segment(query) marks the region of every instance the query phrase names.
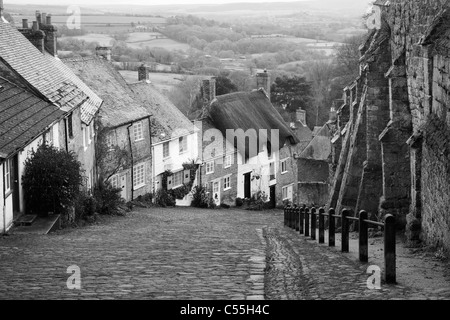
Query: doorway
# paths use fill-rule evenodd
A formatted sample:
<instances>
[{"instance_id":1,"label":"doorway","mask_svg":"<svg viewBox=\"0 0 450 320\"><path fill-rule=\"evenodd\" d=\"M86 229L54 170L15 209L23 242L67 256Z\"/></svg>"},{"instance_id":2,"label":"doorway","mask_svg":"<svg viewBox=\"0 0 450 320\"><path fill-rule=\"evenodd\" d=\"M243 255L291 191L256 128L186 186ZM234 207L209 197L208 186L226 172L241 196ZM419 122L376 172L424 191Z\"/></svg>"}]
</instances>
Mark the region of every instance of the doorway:
<instances>
[{"instance_id":1,"label":"doorway","mask_svg":"<svg viewBox=\"0 0 450 320\"><path fill-rule=\"evenodd\" d=\"M244 174L244 198L251 198L251 172Z\"/></svg>"},{"instance_id":2,"label":"doorway","mask_svg":"<svg viewBox=\"0 0 450 320\"><path fill-rule=\"evenodd\" d=\"M20 206L19 181L18 177L19 177L18 155L16 154L13 158L11 164L11 174L12 172L11 180L13 191L12 195L13 197L13 220L17 219L20 215Z\"/></svg>"},{"instance_id":3,"label":"doorway","mask_svg":"<svg viewBox=\"0 0 450 320\"><path fill-rule=\"evenodd\" d=\"M273 209L276 207L276 185L272 185L274 186L270 186L270 208Z\"/></svg>"}]
</instances>

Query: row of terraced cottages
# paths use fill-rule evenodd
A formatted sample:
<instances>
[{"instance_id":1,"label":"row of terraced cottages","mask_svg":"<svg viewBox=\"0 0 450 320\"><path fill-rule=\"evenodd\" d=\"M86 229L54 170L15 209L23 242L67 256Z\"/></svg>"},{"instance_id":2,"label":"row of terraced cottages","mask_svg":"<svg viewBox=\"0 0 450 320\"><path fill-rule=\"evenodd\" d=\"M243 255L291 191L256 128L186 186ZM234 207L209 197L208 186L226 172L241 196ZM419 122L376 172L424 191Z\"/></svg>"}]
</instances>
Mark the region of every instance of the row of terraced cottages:
<instances>
[{"instance_id":1,"label":"row of terraced cottages","mask_svg":"<svg viewBox=\"0 0 450 320\"><path fill-rule=\"evenodd\" d=\"M259 89L251 92L241 92L215 97L215 79L205 80L201 88L205 103L204 113L192 123L148 81L148 68L142 66L136 74L136 82L127 83L111 62L110 48L98 48L95 56L62 60L58 58L56 47L56 29L51 23L51 17L38 12L31 28L26 21L18 28L0 18L0 232L6 232L17 218L27 212L21 182L24 164L32 149L45 142L76 154L84 169L86 190L92 190L100 176L109 180L113 185L122 189L122 197L128 201L163 188L177 189L187 183L184 163L198 164L194 185L205 185L215 202L234 205L237 198L252 198L259 194L273 206L281 206L284 201L296 201L298 190L298 171L296 158L312 139L312 132L305 126L304 113L300 112L298 121L288 126L270 102L270 82L267 72L257 76ZM110 152L125 149L132 160L122 164L112 157L111 161L101 161L100 135ZM229 139L227 130L247 132L247 140ZM172 172L170 184L162 183L162 177L168 171ZM192 195L188 194L183 200L176 202L180 205L189 205ZM249 153L249 144L244 141L251 141L258 146Z\"/></svg>"}]
</instances>

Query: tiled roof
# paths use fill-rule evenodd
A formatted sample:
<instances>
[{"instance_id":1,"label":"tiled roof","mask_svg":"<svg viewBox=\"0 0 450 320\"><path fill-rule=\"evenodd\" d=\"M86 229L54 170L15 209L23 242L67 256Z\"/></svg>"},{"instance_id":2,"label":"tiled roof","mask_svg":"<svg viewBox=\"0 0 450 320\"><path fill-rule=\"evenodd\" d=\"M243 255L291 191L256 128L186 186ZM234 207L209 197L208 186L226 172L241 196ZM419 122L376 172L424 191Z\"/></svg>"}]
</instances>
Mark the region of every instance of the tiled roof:
<instances>
[{"instance_id":1,"label":"tiled roof","mask_svg":"<svg viewBox=\"0 0 450 320\"><path fill-rule=\"evenodd\" d=\"M83 58L64 59L65 68L72 72L101 97L104 102L99 114L104 125L108 127L117 127L146 117L151 114L143 107L141 102L136 98L122 77L109 62L98 57L87 57Z\"/></svg>"},{"instance_id":2,"label":"tiled roof","mask_svg":"<svg viewBox=\"0 0 450 320\"><path fill-rule=\"evenodd\" d=\"M258 135L259 130L267 130L268 138L269 142L271 138L271 130L279 130L279 146L283 147L288 138L291 144L297 144L299 140L295 133L289 127L262 90L256 90L251 92L240 92L217 96L212 103L209 111L209 115L217 129L218 129L226 136L226 129L241 129L245 132L250 129L254 129ZM242 151L247 151L244 145L238 145L237 148Z\"/></svg>"},{"instance_id":3,"label":"tiled roof","mask_svg":"<svg viewBox=\"0 0 450 320\"><path fill-rule=\"evenodd\" d=\"M0 77L0 153L7 156L12 154L21 149L41 134L54 122L62 118L65 113L56 106L41 99L28 91L18 87L4 78Z\"/></svg>"},{"instance_id":4,"label":"tiled roof","mask_svg":"<svg viewBox=\"0 0 450 320\"><path fill-rule=\"evenodd\" d=\"M69 71L64 69L61 65L59 59L42 53L17 30L8 23L0 22L0 59L8 66L18 74L31 86L52 102L58 105L65 111L73 110L74 108L81 107L82 115L82 120L87 124L92 120L93 116L101 106L101 99L97 96L85 86L81 85L81 81Z\"/></svg>"},{"instance_id":5,"label":"tiled roof","mask_svg":"<svg viewBox=\"0 0 450 320\"><path fill-rule=\"evenodd\" d=\"M152 123L153 127L152 132L153 135L152 140L153 143L157 143L171 138L172 134L177 135L177 132L182 133L194 133L194 126L190 120L166 97L162 94L151 84L144 81L135 83L129 84L129 86L136 96L152 116Z\"/></svg>"}]
</instances>

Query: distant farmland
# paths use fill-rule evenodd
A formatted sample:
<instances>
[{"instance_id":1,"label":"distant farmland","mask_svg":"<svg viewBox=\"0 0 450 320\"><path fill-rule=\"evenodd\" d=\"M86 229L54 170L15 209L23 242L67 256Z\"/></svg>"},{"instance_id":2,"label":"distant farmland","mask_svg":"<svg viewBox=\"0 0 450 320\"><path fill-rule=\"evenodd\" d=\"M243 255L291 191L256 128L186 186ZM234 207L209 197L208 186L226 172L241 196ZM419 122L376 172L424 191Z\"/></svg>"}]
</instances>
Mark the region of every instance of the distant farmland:
<instances>
[{"instance_id":1,"label":"distant farmland","mask_svg":"<svg viewBox=\"0 0 450 320\"><path fill-rule=\"evenodd\" d=\"M132 27L132 23L136 25L140 24L156 26L162 26L166 24L166 19L158 17L146 17L124 16L100 15L81 15L81 28L82 28L90 32L99 33L105 33L117 31L129 31ZM52 15L52 23L57 26L60 25L65 25L69 19L69 15ZM31 15L15 15L14 19L17 25L21 24L22 19L28 19L30 26L32 21L36 21L36 17Z\"/></svg>"}]
</instances>

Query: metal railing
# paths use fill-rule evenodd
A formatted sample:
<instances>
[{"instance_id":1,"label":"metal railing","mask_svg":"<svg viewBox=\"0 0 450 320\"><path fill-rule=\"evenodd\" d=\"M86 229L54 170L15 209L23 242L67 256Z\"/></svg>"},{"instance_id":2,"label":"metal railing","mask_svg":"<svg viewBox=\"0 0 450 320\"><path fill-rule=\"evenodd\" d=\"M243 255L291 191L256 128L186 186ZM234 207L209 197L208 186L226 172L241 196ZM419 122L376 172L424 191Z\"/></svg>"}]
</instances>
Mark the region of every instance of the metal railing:
<instances>
[{"instance_id":1,"label":"metal railing","mask_svg":"<svg viewBox=\"0 0 450 320\"><path fill-rule=\"evenodd\" d=\"M386 283L391 284L396 283L396 239L395 218L391 215L386 215L383 222L372 221L368 219L368 213L365 211L360 211L359 217L354 217L350 216L350 210L346 209L342 210L341 214L337 215L334 209L329 209L327 214L324 208L317 210L316 208L296 207L284 207L284 224L289 227L297 231L302 235L316 241L318 221L318 242L323 245L325 241L326 218L328 221L328 245L334 248L336 241L336 219L341 219L341 252L349 252L349 243L350 225L355 222L359 223L359 260L364 263L368 263L368 232L369 226L375 226L384 228L384 273Z\"/></svg>"}]
</instances>

